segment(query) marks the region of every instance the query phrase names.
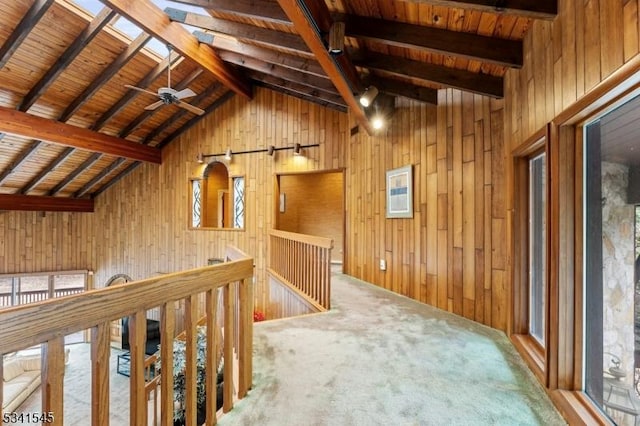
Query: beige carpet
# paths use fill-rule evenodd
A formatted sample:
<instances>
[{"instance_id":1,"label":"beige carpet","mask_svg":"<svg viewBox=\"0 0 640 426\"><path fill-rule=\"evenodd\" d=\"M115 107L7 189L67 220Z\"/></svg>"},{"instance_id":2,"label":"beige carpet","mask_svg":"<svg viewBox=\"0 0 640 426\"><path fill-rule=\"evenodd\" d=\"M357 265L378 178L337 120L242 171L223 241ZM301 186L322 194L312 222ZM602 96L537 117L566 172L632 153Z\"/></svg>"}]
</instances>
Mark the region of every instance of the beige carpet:
<instances>
[{"instance_id":1,"label":"beige carpet","mask_svg":"<svg viewBox=\"0 0 640 426\"><path fill-rule=\"evenodd\" d=\"M340 274L333 274L332 311L299 318L257 323L254 332L254 387L246 398L236 403L234 410L224 415L218 422L222 425L264 426L359 425L559 425L565 424L540 386L503 333L433 308ZM65 426L90 424L89 345L72 345L65 377ZM111 356L111 426L128 425L128 378L115 373L116 351ZM37 390L22 408L27 411L39 411L41 394Z\"/></svg>"},{"instance_id":2,"label":"beige carpet","mask_svg":"<svg viewBox=\"0 0 640 426\"><path fill-rule=\"evenodd\" d=\"M323 425L509 425L560 425L565 423L503 333L447 313L340 274L333 274L332 311L300 318L263 322L254 327L254 389L218 422L222 425L300 426Z\"/></svg>"}]
</instances>

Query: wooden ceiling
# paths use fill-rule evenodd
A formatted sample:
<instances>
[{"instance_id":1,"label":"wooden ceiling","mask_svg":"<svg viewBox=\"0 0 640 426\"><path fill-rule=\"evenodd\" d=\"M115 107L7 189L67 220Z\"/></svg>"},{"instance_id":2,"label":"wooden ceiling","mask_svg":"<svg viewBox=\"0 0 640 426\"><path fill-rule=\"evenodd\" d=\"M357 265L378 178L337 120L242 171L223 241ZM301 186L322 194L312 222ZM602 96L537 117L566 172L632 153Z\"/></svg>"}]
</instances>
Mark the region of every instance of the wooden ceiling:
<instances>
[{"instance_id":1,"label":"wooden ceiling","mask_svg":"<svg viewBox=\"0 0 640 426\"><path fill-rule=\"evenodd\" d=\"M175 53L171 58L171 80L174 90L191 88L197 95L184 101L209 113L235 94L251 99L254 86L261 86L342 111L350 110L361 126L372 133L371 111L389 110L395 99L408 98L428 103L437 103L437 90L450 87L498 98L503 94L503 76L508 69L523 66L522 38L534 19L552 20L557 12L557 0L188 0L171 2L171 7L162 9L150 0L101 0L104 7L95 16L83 8L83 0L0 0L3 12L0 16L0 210L92 211L92 200L142 162L161 163L161 148L203 117L172 103L149 111L144 108L159 99L124 86L133 85L155 93L166 85L169 60L146 47L153 38L173 47ZM334 22L345 22L344 53L332 56L327 50L329 33ZM357 100L370 84L381 90L373 106L365 110ZM123 16L143 31L132 40L113 24ZM184 5L201 6L202 13L188 12ZM191 33L183 23L199 29Z\"/></svg>"}]
</instances>

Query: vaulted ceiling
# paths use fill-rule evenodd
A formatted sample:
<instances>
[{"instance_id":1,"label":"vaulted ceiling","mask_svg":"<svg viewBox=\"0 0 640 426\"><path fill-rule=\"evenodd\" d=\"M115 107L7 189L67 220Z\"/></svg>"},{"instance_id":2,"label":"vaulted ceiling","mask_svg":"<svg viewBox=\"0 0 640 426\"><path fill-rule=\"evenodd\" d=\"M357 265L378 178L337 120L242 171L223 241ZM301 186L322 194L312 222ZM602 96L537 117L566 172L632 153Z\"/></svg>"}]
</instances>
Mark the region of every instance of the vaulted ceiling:
<instances>
[{"instance_id":1,"label":"vaulted ceiling","mask_svg":"<svg viewBox=\"0 0 640 426\"><path fill-rule=\"evenodd\" d=\"M0 210L92 211L93 199L143 162L162 163L161 149L207 114L236 94L250 99L257 85L342 111L350 110L360 125L372 133L371 111L388 111L397 96L436 104L438 89L451 87L500 99L503 94L503 77L508 69L523 66L522 38L535 19L552 20L557 13L557 0L180 0L162 9L152 0L102 0L102 9L94 14L82 6L90 0L0 0L3 12L0 16ZM344 23L343 50L338 54L328 53L329 35L341 27L336 22ZM380 91L375 104L365 110L358 102L359 96L372 84ZM124 17L143 31L133 38L120 31L114 23ZM155 40L172 47L171 60L147 47ZM173 97L153 97L167 82L169 69ZM185 89L193 90L194 96L186 97ZM144 109L155 101L155 109Z\"/></svg>"}]
</instances>

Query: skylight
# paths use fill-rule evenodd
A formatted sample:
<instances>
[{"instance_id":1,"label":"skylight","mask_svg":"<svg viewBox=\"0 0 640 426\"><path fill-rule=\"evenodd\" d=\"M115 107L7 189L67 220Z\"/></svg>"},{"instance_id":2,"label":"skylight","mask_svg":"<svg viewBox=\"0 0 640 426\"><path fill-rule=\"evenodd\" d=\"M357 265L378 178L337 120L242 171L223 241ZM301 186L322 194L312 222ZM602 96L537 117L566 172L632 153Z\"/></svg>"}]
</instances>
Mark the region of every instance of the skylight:
<instances>
[{"instance_id":1,"label":"skylight","mask_svg":"<svg viewBox=\"0 0 640 426\"><path fill-rule=\"evenodd\" d=\"M164 0L151 0L156 6L162 10L168 7L173 7L178 9L196 13L203 15L208 15L202 8L175 2ZM114 26L133 40L142 33L142 29L123 17L119 17ZM100 0L68 0L86 10L95 17L105 6ZM152 37L150 41L146 44L147 48L162 56L166 56L168 52L167 48L164 42ZM192 33L199 28L182 24L188 32Z\"/></svg>"}]
</instances>

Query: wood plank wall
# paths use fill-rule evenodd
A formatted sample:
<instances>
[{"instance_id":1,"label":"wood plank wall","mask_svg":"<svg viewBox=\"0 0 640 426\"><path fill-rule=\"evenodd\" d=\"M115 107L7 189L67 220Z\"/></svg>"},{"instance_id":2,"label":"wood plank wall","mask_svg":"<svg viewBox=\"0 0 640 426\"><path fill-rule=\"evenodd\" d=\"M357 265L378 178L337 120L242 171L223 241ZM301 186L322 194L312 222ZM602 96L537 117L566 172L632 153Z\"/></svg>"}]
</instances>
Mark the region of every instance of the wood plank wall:
<instances>
[{"instance_id":1,"label":"wood plank wall","mask_svg":"<svg viewBox=\"0 0 640 426\"><path fill-rule=\"evenodd\" d=\"M559 0L559 16L551 22L536 21L524 39L524 65L521 70L510 70L505 77L505 145L507 157L505 197L507 212L513 211L513 173L511 152L557 117L566 116L566 111L578 104L599 84L632 59L636 60L640 49L640 12L638 0ZM567 186L560 188L561 194L573 193L570 179ZM573 247L561 247L560 260L573 254L565 250ZM573 279L569 272L561 278L562 286ZM507 251L511 252L511 239L509 235ZM572 235L562 240L570 245ZM564 172L569 163L561 162ZM562 210L561 215L567 215L573 212ZM573 356L568 350L561 355ZM570 200L568 206L574 208Z\"/></svg>"},{"instance_id":2,"label":"wood plank wall","mask_svg":"<svg viewBox=\"0 0 640 426\"><path fill-rule=\"evenodd\" d=\"M92 269L94 250L93 240L94 218L91 213L49 213L6 211L0 213L0 273L19 273L24 272Z\"/></svg>"},{"instance_id":3,"label":"wood plank wall","mask_svg":"<svg viewBox=\"0 0 640 426\"><path fill-rule=\"evenodd\" d=\"M275 222L275 174L298 171L346 169L346 272L375 284L499 329L506 329L509 292L506 270L508 260L504 242L508 225L504 207L503 102L454 90L440 91L439 107L406 101L399 105L388 131L372 138L362 130L353 137L349 134L356 121L347 115L258 87L252 102L236 96L164 149L162 166L143 165L97 198L92 230L73 225L71 240L56 240L58 233L36 243L35 253L42 252L49 241L59 241L64 245L62 257L84 264L63 265L68 269L86 268L96 270L95 285L100 288L113 274L124 273L135 279L205 265L208 258L223 256L225 245L233 244L256 258L256 307L265 310L269 290L265 274L269 231ZM321 143L320 147L307 149L307 157L294 157L291 150L278 151L273 158L264 153L233 156L229 174L246 176L246 230L188 230L189 177L197 176L203 166L196 164L196 154L264 148L290 146L297 142L303 144ZM408 164L414 164L414 219L385 219L385 171ZM39 227L17 212L24 235L39 234ZM83 261L81 254L88 246L94 250L89 260ZM387 260L387 272L379 271L379 258ZM35 262L22 269L40 269ZM2 255L14 256L7 246Z\"/></svg>"},{"instance_id":4,"label":"wood plank wall","mask_svg":"<svg viewBox=\"0 0 640 426\"><path fill-rule=\"evenodd\" d=\"M347 150L347 273L412 298L500 329L505 329L509 296L508 281L505 273L508 253L503 249L506 227L503 192L504 183L503 114L503 102L455 90L439 91L438 107L406 101L397 109L386 132L372 138L362 131L352 138ZM385 171L409 164L413 165L414 187L414 219L385 219ZM381 271L379 265L381 258L387 261L387 271Z\"/></svg>"},{"instance_id":5,"label":"wood plank wall","mask_svg":"<svg viewBox=\"0 0 640 426\"><path fill-rule=\"evenodd\" d=\"M275 173L335 169L343 165L348 132L348 115L264 89L257 89L254 99L250 102L240 97L234 97L163 150L163 166L143 165L96 199L96 214L98 226L96 230L96 285L103 283L114 273L126 273L135 279L151 276L159 272L169 272L206 265L208 258L223 257L226 245L233 244L256 258L256 307L264 311L269 293L266 277L268 233L275 222L274 201ZM196 162L197 153L220 153L229 148L235 151L291 146L296 143L305 144L320 143L321 147L307 148L305 157L294 157L292 150L277 151L273 157L260 153L233 156L228 168L231 176L245 176L246 198L245 230L188 230L189 177L200 175L204 167Z\"/></svg>"}]
</instances>

